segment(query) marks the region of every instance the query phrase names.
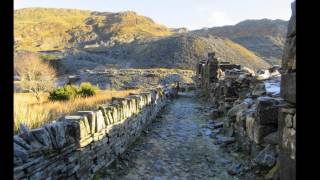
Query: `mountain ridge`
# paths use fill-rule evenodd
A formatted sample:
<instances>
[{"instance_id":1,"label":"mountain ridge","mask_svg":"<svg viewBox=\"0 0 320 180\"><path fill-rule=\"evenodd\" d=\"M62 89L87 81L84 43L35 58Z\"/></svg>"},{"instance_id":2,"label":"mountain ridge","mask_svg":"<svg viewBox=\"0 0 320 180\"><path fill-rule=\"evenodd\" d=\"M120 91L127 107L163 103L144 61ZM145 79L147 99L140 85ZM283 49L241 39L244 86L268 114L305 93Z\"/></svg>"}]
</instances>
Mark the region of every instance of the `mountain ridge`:
<instances>
[{"instance_id":1,"label":"mountain ridge","mask_svg":"<svg viewBox=\"0 0 320 180\"><path fill-rule=\"evenodd\" d=\"M207 58L207 53L214 51L226 61L244 65L256 70L260 68L265 68L270 66L268 62L264 62L255 52L251 52L248 48L230 38L220 35L213 35L209 33L197 33L201 31L191 31L185 28L169 28L163 25L154 22L151 18L140 15L132 11L124 11L115 13L72 9L56 8L25 8L21 10L15 10L14 18L15 18L14 30L15 36L15 49L19 51L23 50L39 52L68 51L62 55L68 69L76 67L80 68L88 66L92 67L104 64L117 64L122 67L141 67L192 68L201 60Z\"/></svg>"},{"instance_id":2,"label":"mountain ridge","mask_svg":"<svg viewBox=\"0 0 320 180\"><path fill-rule=\"evenodd\" d=\"M226 37L239 44L254 52L268 62L272 64L280 64L286 36L288 21L278 19L274 20L265 18L263 19L251 19L242 21L234 25L230 25L197 30L193 31L192 33L204 36L209 34L214 35L221 37Z\"/></svg>"}]
</instances>

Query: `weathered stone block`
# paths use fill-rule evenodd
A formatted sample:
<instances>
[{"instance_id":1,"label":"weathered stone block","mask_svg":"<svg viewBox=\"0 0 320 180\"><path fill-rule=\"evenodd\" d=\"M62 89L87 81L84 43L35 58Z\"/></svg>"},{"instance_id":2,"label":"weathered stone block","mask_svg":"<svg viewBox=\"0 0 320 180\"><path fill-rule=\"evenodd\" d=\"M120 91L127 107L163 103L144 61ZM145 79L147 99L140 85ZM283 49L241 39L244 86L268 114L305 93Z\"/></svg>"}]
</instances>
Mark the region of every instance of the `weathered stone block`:
<instances>
[{"instance_id":1,"label":"weathered stone block","mask_svg":"<svg viewBox=\"0 0 320 180\"><path fill-rule=\"evenodd\" d=\"M271 133L276 131L278 129L274 126L264 125L259 124L256 119L252 114L249 114L246 118L246 130L249 138L257 144L263 143L262 142L263 138L267 135Z\"/></svg>"},{"instance_id":2,"label":"weathered stone block","mask_svg":"<svg viewBox=\"0 0 320 180\"><path fill-rule=\"evenodd\" d=\"M296 129L296 113L293 117L293 128Z\"/></svg>"},{"instance_id":3,"label":"weathered stone block","mask_svg":"<svg viewBox=\"0 0 320 180\"><path fill-rule=\"evenodd\" d=\"M101 110L98 110L96 113L96 132L102 132L102 130L106 128L105 120L103 114Z\"/></svg>"},{"instance_id":4,"label":"weathered stone block","mask_svg":"<svg viewBox=\"0 0 320 180\"><path fill-rule=\"evenodd\" d=\"M105 110L106 115L107 119L106 120L108 121L108 125L111 125L116 122L114 120L113 118L113 114L112 116L113 112L113 107L112 106L108 106Z\"/></svg>"},{"instance_id":5,"label":"weathered stone block","mask_svg":"<svg viewBox=\"0 0 320 180\"><path fill-rule=\"evenodd\" d=\"M257 119L259 124L264 125L276 125L278 121L278 113L279 109L278 105L282 102L278 99L269 97L259 97L257 101Z\"/></svg>"},{"instance_id":6,"label":"weathered stone block","mask_svg":"<svg viewBox=\"0 0 320 180\"><path fill-rule=\"evenodd\" d=\"M242 103L234 106L228 111L228 112L227 114L229 118L235 118L237 114L239 111L243 111L247 109L249 106L249 104L245 102Z\"/></svg>"},{"instance_id":7,"label":"weathered stone block","mask_svg":"<svg viewBox=\"0 0 320 180\"><path fill-rule=\"evenodd\" d=\"M279 154L280 168L279 172L281 180L295 180L296 178L296 161L292 159L284 152L280 152Z\"/></svg>"},{"instance_id":8,"label":"weathered stone block","mask_svg":"<svg viewBox=\"0 0 320 180\"><path fill-rule=\"evenodd\" d=\"M281 89L280 94L283 99L292 103L296 103L296 73L286 73L281 76Z\"/></svg>"},{"instance_id":9,"label":"weathered stone block","mask_svg":"<svg viewBox=\"0 0 320 180\"><path fill-rule=\"evenodd\" d=\"M256 85L253 90L252 93L253 96L261 96L266 95L266 88L264 83L260 83Z\"/></svg>"},{"instance_id":10,"label":"weathered stone block","mask_svg":"<svg viewBox=\"0 0 320 180\"><path fill-rule=\"evenodd\" d=\"M280 147L281 151L285 152L293 159L295 159L295 154L296 138L295 140L296 133L295 129L293 127L295 126L294 119L292 116L294 116L295 112L295 109L293 108L287 108L283 107L285 108L281 108L279 112L279 120L278 125L279 123L280 141Z\"/></svg>"},{"instance_id":11,"label":"weathered stone block","mask_svg":"<svg viewBox=\"0 0 320 180\"><path fill-rule=\"evenodd\" d=\"M16 143L22 147L26 150L30 150L31 148L31 146L22 138L18 135L15 135L13 139L14 143Z\"/></svg>"},{"instance_id":12,"label":"weathered stone block","mask_svg":"<svg viewBox=\"0 0 320 180\"><path fill-rule=\"evenodd\" d=\"M28 158L28 151L19 145L15 143L14 144L14 165L16 166L21 165L26 162L27 162Z\"/></svg>"},{"instance_id":13,"label":"weathered stone block","mask_svg":"<svg viewBox=\"0 0 320 180\"><path fill-rule=\"evenodd\" d=\"M53 123L44 125L44 127L49 134L52 144L54 149L59 149L63 147L67 144L67 141L65 131L65 124L62 122L57 122Z\"/></svg>"},{"instance_id":14,"label":"weathered stone block","mask_svg":"<svg viewBox=\"0 0 320 180\"><path fill-rule=\"evenodd\" d=\"M30 135L34 137L33 138L37 141L42 145L43 145L44 149L50 149L52 148L52 144L49 133L48 132L45 128L35 128L37 129L33 129L30 131Z\"/></svg>"},{"instance_id":15,"label":"weathered stone block","mask_svg":"<svg viewBox=\"0 0 320 180\"><path fill-rule=\"evenodd\" d=\"M293 126L293 116L291 114L287 114L285 118L285 124L287 128L292 128Z\"/></svg>"},{"instance_id":16,"label":"weathered stone block","mask_svg":"<svg viewBox=\"0 0 320 180\"><path fill-rule=\"evenodd\" d=\"M265 167L269 167L269 168L276 164L276 152L274 147L270 145L268 145L255 157L254 162L261 166Z\"/></svg>"},{"instance_id":17,"label":"weathered stone block","mask_svg":"<svg viewBox=\"0 0 320 180\"><path fill-rule=\"evenodd\" d=\"M74 115L76 116L65 116L63 121L66 125L66 130L68 138L69 139L74 143L79 144L80 142L80 140L85 139L92 134L90 132L90 127L87 119L86 116L78 116Z\"/></svg>"},{"instance_id":18,"label":"weathered stone block","mask_svg":"<svg viewBox=\"0 0 320 180\"><path fill-rule=\"evenodd\" d=\"M285 128L283 129L282 138L282 149L290 155L290 158L295 159L296 149L296 130L292 128Z\"/></svg>"},{"instance_id":19,"label":"weathered stone block","mask_svg":"<svg viewBox=\"0 0 320 180\"><path fill-rule=\"evenodd\" d=\"M275 145L279 144L279 135L278 131L276 132L271 133L264 137L264 142L268 144Z\"/></svg>"},{"instance_id":20,"label":"weathered stone block","mask_svg":"<svg viewBox=\"0 0 320 180\"><path fill-rule=\"evenodd\" d=\"M91 133L95 133L96 131L96 113L93 111L79 111L78 110L77 115L84 116L86 116L90 127L90 131Z\"/></svg>"}]
</instances>

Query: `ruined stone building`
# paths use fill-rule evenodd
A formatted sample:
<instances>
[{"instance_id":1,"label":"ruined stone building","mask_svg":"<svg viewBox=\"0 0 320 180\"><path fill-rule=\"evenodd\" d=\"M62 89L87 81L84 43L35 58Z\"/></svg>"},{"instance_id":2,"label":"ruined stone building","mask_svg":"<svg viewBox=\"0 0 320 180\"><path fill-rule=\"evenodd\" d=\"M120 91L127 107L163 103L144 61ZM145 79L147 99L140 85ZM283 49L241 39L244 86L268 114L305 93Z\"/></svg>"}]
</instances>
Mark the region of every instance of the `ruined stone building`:
<instances>
[{"instance_id":1,"label":"ruined stone building","mask_svg":"<svg viewBox=\"0 0 320 180\"><path fill-rule=\"evenodd\" d=\"M224 123L223 127L225 136L235 138L239 146L251 158L253 163L253 167L265 172L261 174L267 179L272 179L291 180L296 179L296 108L296 28L295 1L292 5L292 15L288 27L287 38L282 60L281 75L280 72L280 67L277 66L255 72L245 67L235 64L231 64L227 62L223 62L213 53L208 53L208 59L200 62L197 67L196 82L197 89L201 91L203 96L207 97L215 108L212 113L212 118L222 118Z\"/></svg>"}]
</instances>

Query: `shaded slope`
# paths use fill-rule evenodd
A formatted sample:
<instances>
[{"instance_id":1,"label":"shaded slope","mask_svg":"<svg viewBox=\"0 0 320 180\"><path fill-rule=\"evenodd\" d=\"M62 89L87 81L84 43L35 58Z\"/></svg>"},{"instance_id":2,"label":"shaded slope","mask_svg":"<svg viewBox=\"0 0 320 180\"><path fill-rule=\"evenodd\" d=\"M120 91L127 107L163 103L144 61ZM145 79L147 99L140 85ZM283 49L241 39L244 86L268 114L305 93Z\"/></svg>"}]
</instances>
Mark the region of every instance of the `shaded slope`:
<instances>
[{"instance_id":1,"label":"shaded slope","mask_svg":"<svg viewBox=\"0 0 320 180\"><path fill-rule=\"evenodd\" d=\"M185 34L179 35L156 39L158 40L139 41L128 44L115 46L111 48L98 50L96 49L92 49L87 52L93 52L97 53L97 51L102 55L111 59L118 59L117 63L123 66L144 68L147 67L155 67L178 68L193 69L199 61L207 58L208 51L209 52L215 51L218 56L224 61L240 64L256 70L260 68L267 67L269 66L269 64L242 46L231 41L229 39L216 37L214 36L202 37L195 35L190 35Z\"/></svg>"}]
</instances>

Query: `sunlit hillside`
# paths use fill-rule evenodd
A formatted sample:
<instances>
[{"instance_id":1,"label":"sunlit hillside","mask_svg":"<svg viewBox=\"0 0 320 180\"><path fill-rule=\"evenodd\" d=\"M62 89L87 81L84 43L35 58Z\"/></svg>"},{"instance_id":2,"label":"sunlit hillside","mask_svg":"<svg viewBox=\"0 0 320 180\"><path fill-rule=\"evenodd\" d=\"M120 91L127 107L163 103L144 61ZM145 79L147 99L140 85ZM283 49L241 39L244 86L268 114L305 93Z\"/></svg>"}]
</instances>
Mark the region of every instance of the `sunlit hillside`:
<instances>
[{"instance_id":1,"label":"sunlit hillside","mask_svg":"<svg viewBox=\"0 0 320 180\"><path fill-rule=\"evenodd\" d=\"M172 34L172 30L162 25L156 23L151 19L130 11L117 13L97 12L80 10L68 9L38 8L27 8L14 11L14 31L15 45L16 49L21 50L21 49L34 51L43 50L57 50L69 47L87 47L94 46L97 44L104 46L111 46L120 42L130 42L136 39L141 39L145 38L166 36Z\"/></svg>"}]
</instances>

